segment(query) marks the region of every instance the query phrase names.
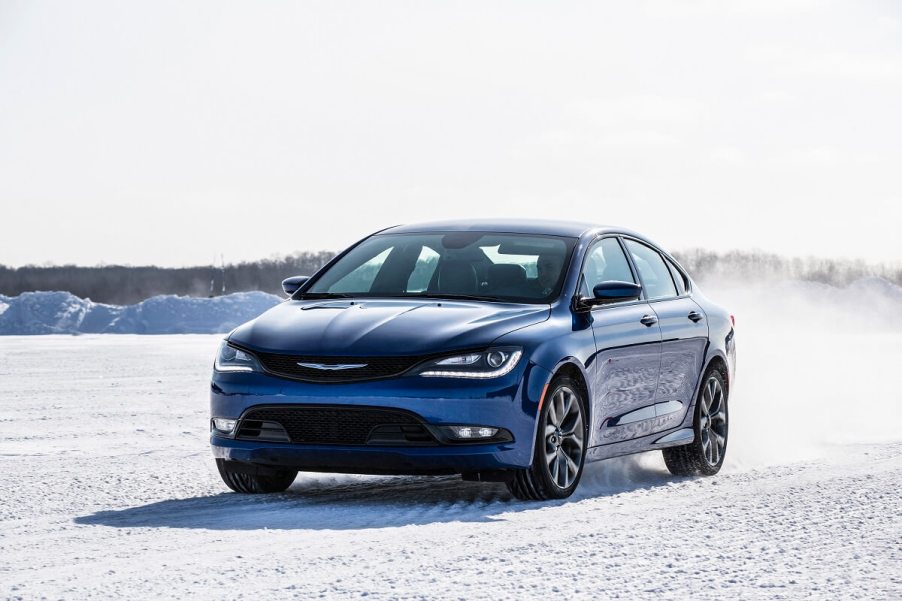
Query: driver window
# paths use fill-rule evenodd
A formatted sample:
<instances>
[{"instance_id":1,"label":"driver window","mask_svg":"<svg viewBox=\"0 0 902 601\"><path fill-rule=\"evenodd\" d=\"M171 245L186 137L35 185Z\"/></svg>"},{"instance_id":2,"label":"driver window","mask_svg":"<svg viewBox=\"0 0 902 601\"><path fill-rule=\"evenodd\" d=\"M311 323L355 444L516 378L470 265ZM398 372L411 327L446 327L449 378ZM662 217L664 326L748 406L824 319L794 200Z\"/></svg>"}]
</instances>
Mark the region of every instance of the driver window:
<instances>
[{"instance_id":1,"label":"driver window","mask_svg":"<svg viewBox=\"0 0 902 601\"><path fill-rule=\"evenodd\" d=\"M587 256L583 269L583 275L580 295L590 297L595 286L601 282L614 280L635 283L630 267L619 243L616 238L604 238L593 246Z\"/></svg>"}]
</instances>

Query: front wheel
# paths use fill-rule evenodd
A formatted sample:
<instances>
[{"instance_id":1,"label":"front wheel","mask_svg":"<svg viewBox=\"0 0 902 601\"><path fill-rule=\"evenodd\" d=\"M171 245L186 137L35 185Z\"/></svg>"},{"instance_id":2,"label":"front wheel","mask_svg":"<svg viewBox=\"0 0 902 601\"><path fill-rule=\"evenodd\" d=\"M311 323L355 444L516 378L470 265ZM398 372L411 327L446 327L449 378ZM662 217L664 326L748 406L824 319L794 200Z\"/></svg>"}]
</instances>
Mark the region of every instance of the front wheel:
<instances>
[{"instance_id":1,"label":"front wheel","mask_svg":"<svg viewBox=\"0 0 902 601\"><path fill-rule=\"evenodd\" d=\"M517 470L507 486L514 497L525 500L538 500L559 499L569 497L577 487L583 470L588 434L588 425L586 401L577 383L568 377L560 377L553 381L539 415L532 465L528 468Z\"/></svg>"},{"instance_id":2,"label":"front wheel","mask_svg":"<svg viewBox=\"0 0 902 601\"><path fill-rule=\"evenodd\" d=\"M222 480L230 489L236 492L254 494L283 492L292 484L298 474L297 470L278 470L266 475L251 474L235 469L231 463L223 459L216 459L216 464Z\"/></svg>"},{"instance_id":3,"label":"front wheel","mask_svg":"<svg viewBox=\"0 0 902 601\"><path fill-rule=\"evenodd\" d=\"M693 427L695 436L693 442L687 445L662 449L666 466L673 475L683 476L703 475L708 476L718 473L723 463L727 446L728 430L728 419L727 394L722 374L715 368L711 368L706 373L696 404Z\"/></svg>"}]
</instances>

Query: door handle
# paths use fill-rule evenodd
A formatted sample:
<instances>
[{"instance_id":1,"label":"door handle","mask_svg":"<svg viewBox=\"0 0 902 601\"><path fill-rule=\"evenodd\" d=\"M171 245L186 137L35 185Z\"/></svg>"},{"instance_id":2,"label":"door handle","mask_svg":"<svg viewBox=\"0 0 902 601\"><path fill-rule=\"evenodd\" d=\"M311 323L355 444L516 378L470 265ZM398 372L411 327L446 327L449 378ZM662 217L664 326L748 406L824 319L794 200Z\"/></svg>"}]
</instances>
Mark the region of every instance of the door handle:
<instances>
[{"instance_id":1,"label":"door handle","mask_svg":"<svg viewBox=\"0 0 902 601\"><path fill-rule=\"evenodd\" d=\"M645 315L640 319L640 323L648 327L650 327L658 322L658 317L651 315Z\"/></svg>"},{"instance_id":2,"label":"door handle","mask_svg":"<svg viewBox=\"0 0 902 601\"><path fill-rule=\"evenodd\" d=\"M702 320L703 319L703 315L696 311L693 311L689 313L687 317L692 321L696 323Z\"/></svg>"}]
</instances>

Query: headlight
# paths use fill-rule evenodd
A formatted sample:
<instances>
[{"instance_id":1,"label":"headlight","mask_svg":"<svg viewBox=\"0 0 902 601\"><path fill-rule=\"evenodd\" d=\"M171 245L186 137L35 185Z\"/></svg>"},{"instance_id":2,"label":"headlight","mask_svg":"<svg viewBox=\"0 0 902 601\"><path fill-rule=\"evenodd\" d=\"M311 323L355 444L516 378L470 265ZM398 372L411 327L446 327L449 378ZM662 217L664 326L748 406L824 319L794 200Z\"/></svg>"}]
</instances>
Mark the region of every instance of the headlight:
<instances>
[{"instance_id":1,"label":"headlight","mask_svg":"<svg viewBox=\"0 0 902 601\"><path fill-rule=\"evenodd\" d=\"M250 353L232 346L227 341L223 341L216 358L214 365L214 370L221 372L247 372L262 371L256 358Z\"/></svg>"},{"instance_id":2,"label":"headlight","mask_svg":"<svg viewBox=\"0 0 902 601\"><path fill-rule=\"evenodd\" d=\"M503 376L511 372L516 366L522 355L522 348L494 348L480 352L469 353L432 360L421 367L417 374L427 377L447 377L485 379Z\"/></svg>"}]
</instances>

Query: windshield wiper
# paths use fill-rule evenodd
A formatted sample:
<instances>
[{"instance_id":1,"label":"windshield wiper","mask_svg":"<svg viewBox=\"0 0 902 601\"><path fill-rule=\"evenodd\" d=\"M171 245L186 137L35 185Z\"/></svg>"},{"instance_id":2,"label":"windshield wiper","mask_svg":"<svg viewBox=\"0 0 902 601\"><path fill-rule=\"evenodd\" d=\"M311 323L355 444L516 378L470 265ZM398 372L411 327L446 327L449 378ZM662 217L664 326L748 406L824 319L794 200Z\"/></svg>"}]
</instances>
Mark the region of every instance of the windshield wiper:
<instances>
[{"instance_id":1,"label":"windshield wiper","mask_svg":"<svg viewBox=\"0 0 902 601\"><path fill-rule=\"evenodd\" d=\"M320 299L326 299L335 298L339 299L356 297L356 295L342 293L324 292L309 292L301 294L298 298L299 300Z\"/></svg>"},{"instance_id":2,"label":"windshield wiper","mask_svg":"<svg viewBox=\"0 0 902 601\"><path fill-rule=\"evenodd\" d=\"M343 299L352 298L374 298L397 299L422 298L433 299L460 300L487 301L512 302L507 299L493 296L461 294L451 293L424 293L402 294L356 294L324 292L308 292L300 295L297 300Z\"/></svg>"},{"instance_id":3,"label":"windshield wiper","mask_svg":"<svg viewBox=\"0 0 902 601\"><path fill-rule=\"evenodd\" d=\"M413 294L407 294L399 296L398 298L421 298L438 299L461 300L488 301L494 301L511 302L506 299L494 296L448 293L415 293Z\"/></svg>"}]
</instances>

